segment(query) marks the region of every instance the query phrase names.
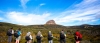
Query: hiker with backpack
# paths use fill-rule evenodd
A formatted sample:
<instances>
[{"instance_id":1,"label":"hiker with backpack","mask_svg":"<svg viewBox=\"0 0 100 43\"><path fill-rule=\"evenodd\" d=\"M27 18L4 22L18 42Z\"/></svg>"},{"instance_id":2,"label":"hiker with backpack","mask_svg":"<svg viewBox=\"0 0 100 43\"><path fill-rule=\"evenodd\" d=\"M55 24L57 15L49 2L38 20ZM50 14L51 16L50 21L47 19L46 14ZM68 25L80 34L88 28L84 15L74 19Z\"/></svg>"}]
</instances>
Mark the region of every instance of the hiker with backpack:
<instances>
[{"instance_id":1,"label":"hiker with backpack","mask_svg":"<svg viewBox=\"0 0 100 43\"><path fill-rule=\"evenodd\" d=\"M32 39L31 32L29 32L26 34L25 41L26 39L26 43L32 43Z\"/></svg>"},{"instance_id":2,"label":"hiker with backpack","mask_svg":"<svg viewBox=\"0 0 100 43\"><path fill-rule=\"evenodd\" d=\"M43 37L40 31L37 33L36 40L37 38L37 43L41 43L42 37Z\"/></svg>"},{"instance_id":3,"label":"hiker with backpack","mask_svg":"<svg viewBox=\"0 0 100 43\"><path fill-rule=\"evenodd\" d=\"M14 32L13 28L10 28L7 32L8 39L8 43L11 43L12 39L12 34L13 36Z\"/></svg>"},{"instance_id":4,"label":"hiker with backpack","mask_svg":"<svg viewBox=\"0 0 100 43\"><path fill-rule=\"evenodd\" d=\"M14 33L14 37L16 38L19 37L18 32L18 31L17 29Z\"/></svg>"},{"instance_id":5,"label":"hiker with backpack","mask_svg":"<svg viewBox=\"0 0 100 43\"><path fill-rule=\"evenodd\" d=\"M53 36L50 30L48 34L48 39L49 43L53 43Z\"/></svg>"},{"instance_id":6,"label":"hiker with backpack","mask_svg":"<svg viewBox=\"0 0 100 43\"><path fill-rule=\"evenodd\" d=\"M14 43L19 43L19 42L21 38L21 29L19 28L16 33L16 42ZM15 34L14 33L14 35L15 35Z\"/></svg>"},{"instance_id":7,"label":"hiker with backpack","mask_svg":"<svg viewBox=\"0 0 100 43\"><path fill-rule=\"evenodd\" d=\"M60 43L66 43L66 35L63 30L60 32Z\"/></svg>"},{"instance_id":8,"label":"hiker with backpack","mask_svg":"<svg viewBox=\"0 0 100 43\"><path fill-rule=\"evenodd\" d=\"M75 33L75 39L76 43L80 43L80 42L82 39L82 35L79 31L78 29Z\"/></svg>"}]
</instances>

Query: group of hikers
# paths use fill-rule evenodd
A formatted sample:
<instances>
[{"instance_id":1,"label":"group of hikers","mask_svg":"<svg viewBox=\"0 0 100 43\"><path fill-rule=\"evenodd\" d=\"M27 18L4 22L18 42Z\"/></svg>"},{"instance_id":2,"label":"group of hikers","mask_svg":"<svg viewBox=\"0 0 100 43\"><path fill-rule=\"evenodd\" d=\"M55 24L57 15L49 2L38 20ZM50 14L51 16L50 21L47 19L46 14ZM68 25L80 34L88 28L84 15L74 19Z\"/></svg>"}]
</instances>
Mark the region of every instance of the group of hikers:
<instances>
[{"instance_id":1,"label":"group of hikers","mask_svg":"<svg viewBox=\"0 0 100 43\"><path fill-rule=\"evenodd\" d=\"M8 43L11 43L12 41L12 36L13 34L16 39L16 42L14 43L19 43L19 42L21 38L21 29L19 28L18 30L14 31L13 28L10 28L7 32L8 39Z\"/></svg>"},{"instance_id":2,"label":"group of hikers","mask_svg":"<svg viewBox=\"0 0 100 43\"><path fill-rule=\"evenodd\" d=\"M7 31L8 39L8 43L11 43L12 39L12 36L13 34L16 39L15 43L21 43L19 42L21 38L21 29L19 28L18 30L14 31L13 28L11 28ZM74 43L80 43L80 42L82 39L82 34L77 30L75 33L75 40L76 42ZM66 35L64 31L62 30L61 29L60 36L60 43L66 43ZM26 42L24 43L32 43L32 38L33 40L31 33L32 32L28 32L25 37ZM39 30L36 36L37 42L38 43L42 43L42 37L43 37L40 31ZM52 32L50 30L48 33L48 37L47 40L48 38L48 43L53 43L53 37L54 39Z\"/></svg>"}]
</instances>

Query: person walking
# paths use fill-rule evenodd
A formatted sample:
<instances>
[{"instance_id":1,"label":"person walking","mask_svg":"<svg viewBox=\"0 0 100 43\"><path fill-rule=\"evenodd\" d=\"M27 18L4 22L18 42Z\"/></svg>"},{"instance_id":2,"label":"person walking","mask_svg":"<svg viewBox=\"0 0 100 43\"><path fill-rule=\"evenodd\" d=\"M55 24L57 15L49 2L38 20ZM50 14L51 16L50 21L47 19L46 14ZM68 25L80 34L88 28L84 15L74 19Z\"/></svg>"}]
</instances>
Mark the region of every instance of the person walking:
<instances>
[{"instance_id":1,"label":"person walking","mask_svg":"<svg viewBox=\"0 0 100 43\"><path fill-rule=\"evenodd\" d=\"M66 43L66 35L63 30L60 32L60 43Z\"/></svg>"},{"instance_id":2,"label":"person walking","mask_svg":"<svg viewBox=\"0 0 100 43\"><path fill-rule=\"evenodd\" d=\"M75 39L76 43L80 43L80 42L82 39L82 35L79 31L78 29L75 33Z\"/></svg>"},{"instance_id":3,"label":"person walking","mask_svg":"<svg viewBox=\"0 0 100 43\"><path fill-rule=\"evenodd\" d=\"M21 38L21 30L20 27L17 31L18 36L16 38L16 42L14 43L19 43Z\"/></svg>"},{"instance_id":4,"label":"person walking","mask_svg":"<svg viewBox=\"0 0 100 43\"><path fill-rule=\"evenodd\" d=\"M8 39L8 43L11 43L12 39L12 34L13 36L14 32L13 28L10 28L7 32Z\"/></svg>"},{"instance_id":5,"label":"person walking","mask_svg":"<svg viewBox=\"0 0 100 43\"><path fill-rule=\"evenodd\" d=\"M48 36L48 43L53 43L53 36L51 32L52 31L49 31Z\"/></svg>"},{"instance_id":6,"label":"person walking","mask_svg":"<svg viewBox=\"0 0 100 43\"><path fill-rule=\"evenodd\" d=\"M27 43L32 43L32 39L31 32L29 32L27 33L25 38Z\"/></svg>"},{"instance_id":7,"label":"person walking","mask_svg":"<svg viewBox=\"0 0 100 43\"><path fill-rule=\"evenodd\" d=\"M43 37L40 31L37 33L36 40L37 38L37 43L41 43L42 37Z\"/></svg>"}]
</instances>

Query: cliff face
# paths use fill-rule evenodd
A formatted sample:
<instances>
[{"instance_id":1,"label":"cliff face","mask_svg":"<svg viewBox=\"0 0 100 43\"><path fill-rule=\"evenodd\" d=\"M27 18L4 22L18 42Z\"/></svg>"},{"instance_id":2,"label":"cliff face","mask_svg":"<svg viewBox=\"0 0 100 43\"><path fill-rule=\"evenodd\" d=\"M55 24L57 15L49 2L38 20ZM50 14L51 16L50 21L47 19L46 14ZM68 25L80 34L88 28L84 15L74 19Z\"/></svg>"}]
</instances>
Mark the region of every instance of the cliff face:
<instances>
[{"instance_id":1,"label":"cliff face","mask_svg":"<svg viewBox=\"0 0 100 43\"><path fill-rule=\"evenodd\" d=\"M46 25L56 25L55 21L54 20L50 20L46 22Z\"/></svg>"}]
</instances>

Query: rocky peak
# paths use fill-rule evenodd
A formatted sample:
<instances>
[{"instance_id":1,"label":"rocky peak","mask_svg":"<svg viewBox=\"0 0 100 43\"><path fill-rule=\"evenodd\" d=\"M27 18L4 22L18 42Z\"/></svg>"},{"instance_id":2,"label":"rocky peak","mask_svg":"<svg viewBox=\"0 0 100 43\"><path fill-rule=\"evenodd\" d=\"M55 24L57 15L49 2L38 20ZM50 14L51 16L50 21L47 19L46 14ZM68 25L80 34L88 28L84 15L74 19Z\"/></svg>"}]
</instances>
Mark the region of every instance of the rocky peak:
<instances>
[{"instance_id":1,"label":"rocky peak","mask_svg":"<svg viewBox=\"0 0 100 43\"><path fill-rule=\"evenodd\" d=\"M56 25L55 21L54 20L50 20L45 23L48 25Z\"/></svg>"}]
</instances>

